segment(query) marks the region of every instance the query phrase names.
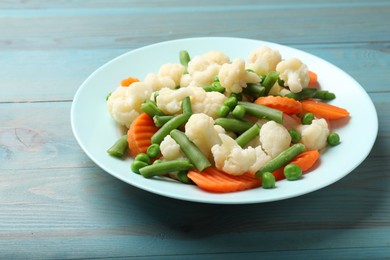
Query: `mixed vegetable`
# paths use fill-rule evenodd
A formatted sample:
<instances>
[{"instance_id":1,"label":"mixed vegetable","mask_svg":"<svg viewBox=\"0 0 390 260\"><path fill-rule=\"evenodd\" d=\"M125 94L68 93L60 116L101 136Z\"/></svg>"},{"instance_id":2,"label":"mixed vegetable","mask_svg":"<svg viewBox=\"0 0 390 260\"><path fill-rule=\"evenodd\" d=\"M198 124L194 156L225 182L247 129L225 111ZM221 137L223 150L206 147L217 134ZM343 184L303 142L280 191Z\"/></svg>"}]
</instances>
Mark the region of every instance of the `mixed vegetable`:
<instances>
[{"instance_id":1,"label":"mixed vegetable","mask_svg":"<svg viewBox=\"0 0 390 260\"><path fill-rule=\"evenodd\" d=\"M262 45L250 54L246 62L240 58L231 61L227 55L219 51L213 51L191 58L188 52L184 50L179 52L180 63L163 64L157 74L149 73L143 81L133 78L122 79L120 86L106 97L108 111L118 124L127 127L128 131L107 152L114 157L124 157L128 152L134 159L130 167L131 171L146 178L161 176L169 177L187 184L194 184L206 191L219 193L240 191L261 186L266 189L275 188L277 180L286 179L292 181L300 179L302 175L314 168L320 156L320 151L329 146L334 146L340 144L340 136L329 129L329 121L348 118L350 114L346 109L332 105L327 101L337 98L335 94L320 88L316 73L312 71L298 58L283 59L278 51Z\"/></svg>"}]
</instances>

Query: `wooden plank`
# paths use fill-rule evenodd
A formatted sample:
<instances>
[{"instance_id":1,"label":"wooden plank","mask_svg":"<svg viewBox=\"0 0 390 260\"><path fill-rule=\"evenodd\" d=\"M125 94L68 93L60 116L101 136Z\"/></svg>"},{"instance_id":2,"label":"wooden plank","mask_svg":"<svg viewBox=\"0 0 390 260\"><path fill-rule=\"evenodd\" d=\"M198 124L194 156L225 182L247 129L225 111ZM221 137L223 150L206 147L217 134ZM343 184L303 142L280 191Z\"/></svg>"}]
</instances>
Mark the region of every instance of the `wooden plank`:
<instances>
[{"instance_id":1,"label":"wooden plank","mask_svg":"<svg viewBox=\"0 0 390 260\"><path fill-rule=\"evenodd\" d=\"M109 9L97 12L89 9L80 13L74 10L66 11L61 9L52 11L31 13L27 12L0 12L0 48L9 50L14 49L54 49L63 48L67 49L82 48L130 48L166 40L198 36L230 36L260 39L288 44L317 43L340 43L363 42L367 41L367 33L371 42L381 42L390 40L390 34L387 24L390 24L390 6L384 3L370 7L355 5L338 5L317 7L309 5L304 8L297 8L292 11L290 6L279 9L264 9L263 5L250 5L240 10L227 6L214 9L202 8L189 8L169 9L168 13L159 9ZM207 34L203 29L207 27ZM276 20L275 17L284 17Z\"/></svg>"},{"instance_id":2,"label":"wooden plank","mask_svg":"<svg viewBox=\"0 0 390 260\"><path fill-rule=\"evenodd\" d=\"M251 252L256 255L273 255L284 251L299 255L308 250L330 251L335 255L347 254L358 248L366 248L376 256L388 252L390 200L388 196L390 179L386 177L386 170L390 168L389 160L371 158L355 171L337 183L313 193L292 199L270 203L250 205L216 205L193 203L178 201L145 192L121 182L95 168L73 168L6 171L2 174L2 186L0 190L0 203L2 207L0 214L0 239L2 247L1 256L24 256L28 254L37 258L53 258L57 256L73 258L94 257L114 257L161 256L205 254L227 255ZM43 246L57 250L41 250ZM375 236L375 246L371 243Z\"/></svg>"},{"instance_id":3,"label":"wooden plank","mask_svg":"<svg viewBox=\"0 0 390 260\"><path fill-rule=\"evenodd\" d=\"M0 102L31 101L72 100L78 88L87 77L95 70L110 60L130 50L131 49L121 49L59 50L38 50L0 51L2 59L0 66L0 78L2 78ZM352 76L364 87L367 92L383 92L388 91L388 76L386 72L390 64L389 53L389 43L365 43L363 44L340 44L324 45L320 44L308 45L293 45L291 46L318 56L334 64ZM369 71L375 71L375 80L367 75ZM178 62L178 57L172 57L172 62ZM19 91L9 91L10 86Z\"/></svg>"}]
</instances>

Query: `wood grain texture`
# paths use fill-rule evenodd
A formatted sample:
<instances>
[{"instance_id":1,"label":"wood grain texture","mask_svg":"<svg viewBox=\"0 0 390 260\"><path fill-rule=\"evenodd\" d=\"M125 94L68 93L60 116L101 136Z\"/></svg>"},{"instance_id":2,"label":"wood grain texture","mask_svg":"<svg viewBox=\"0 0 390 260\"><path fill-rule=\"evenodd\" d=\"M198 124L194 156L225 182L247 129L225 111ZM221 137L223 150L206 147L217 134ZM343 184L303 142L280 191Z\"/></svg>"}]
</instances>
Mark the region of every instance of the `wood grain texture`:
<instances>
[{"instance_id":1,"label":"wood grain texture","mask_svg":"<svg viewBox=\"0 0 390 260\"><path fill-rule=\"evenodd\" d=\"M6 0L0 2L0 259L69 259L114 258L137 259L276 259L294 258L325 259L387 259L390 254L390 78L390 3L386 1L288 1L230 1L228 5L223 1L154 1L99 0L89 1ZM70 124L71 101L78 87L94 70L118 55L145 45L167 40L198 36L231 36L271 41L291 46L314 54L336 65L356 79L368 93L378 111L379 127L377 140L367 159L345 178L321 190L295 198L271 203L247 205L217 205L185 202L155 195L126 184L112 177L96 166L81 149L73 136Z\"/></svg>"}]
</instances>

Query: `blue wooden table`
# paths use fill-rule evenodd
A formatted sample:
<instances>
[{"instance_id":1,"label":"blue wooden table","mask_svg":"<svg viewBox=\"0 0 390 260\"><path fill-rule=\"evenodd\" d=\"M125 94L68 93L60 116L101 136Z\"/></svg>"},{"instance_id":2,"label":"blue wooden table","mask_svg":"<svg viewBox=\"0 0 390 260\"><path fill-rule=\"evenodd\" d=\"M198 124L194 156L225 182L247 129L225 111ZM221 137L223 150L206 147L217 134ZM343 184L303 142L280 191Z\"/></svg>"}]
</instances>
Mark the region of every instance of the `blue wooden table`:
<instances>
[{"instance_id":1,"label":"blue wooden table","mask_svg":"<svg viewBox=\"0 0 390 260\"><path fill-rule=\"evenodd\" d=\"M275 258L343 259L390 259L390 6L390 1L329 0L325 1L253 1L249 0L231 1L127 1L123 0L67 1L19 1L0 2L0 259L82 259L86 258L145 259L246 259ZM262 204L238 205L217 205L186 202L163 197L141 190L116 179L95 165L83 152L73 136L70 123L70 110L75 92L89 74L106 62L123 53L142 46L167 40L199 36L227 36L264 40L291 46L316 55L336 65L356 79L368 93L378 111L379 131L376 142L367 159L355 170L337 183L315 192L297 198Z\"/></svg>"}]
</instances>

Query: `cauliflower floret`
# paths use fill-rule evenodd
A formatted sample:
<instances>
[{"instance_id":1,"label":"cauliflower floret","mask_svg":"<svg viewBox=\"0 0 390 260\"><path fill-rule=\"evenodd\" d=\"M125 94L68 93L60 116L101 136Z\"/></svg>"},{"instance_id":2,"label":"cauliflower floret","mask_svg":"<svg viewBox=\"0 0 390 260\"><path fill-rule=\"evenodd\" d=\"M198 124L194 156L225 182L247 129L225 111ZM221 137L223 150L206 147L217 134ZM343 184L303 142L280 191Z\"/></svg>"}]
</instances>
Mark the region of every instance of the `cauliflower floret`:
<instances>
[{"instance_id":1,"label":"cauliflower floret","mask_svg":"<svg viewBox=\"0 0 390 260\"><path fill-rule=\"evenodd\" d=\"M189 63L187 68L188 72L197 86L203 86L211 84L214 80L214 78L218 73L221 65L208 58L205 56L195 56Z\"/></svg>"},{"instance_id":2,"label":"cauliflower floret","mask_svg":"<svg viewBox=\"0 0 390 260\"><path fill-rule=\"evenodd\" d=\"M169 114L176 114L180 112L181 110L181 105L182 101L185 97L193 95L193 89L189 87L185 88L181 88L176 90L168 88L162 88L159 92L158 96L156 97L156 101L157 105L164 113Z\"/></svg>"},{"instance_id":3,"label":"cauliflower floret","mask_svg":"<svg viewBox=\"0 0 390 260\"><path fill-rule=\"evenodd\" d=\"M185 126L185 133L188 138L199 148L206 157L209 157L211 153L211 147L216 144L220 144L221 142L218 131L214 126L214 119L204 114L193 114L189 119Z\"/></svg>"},{"instance_id":4,"label":"cauliflower floret","mask_svg":"<svg viewBox=\"0 0 390 260\"><path fill-rule=\"evenodd\" d=\"M211 51L203 55L204 56L212 61L217 64L221 65L225 63L229 63L230 62L230 58L227 55L220 51L214 50Z\"/></svg>"},{"instance_id":5,"label":"cauliflower floret","mask_svg":"<svg viewBox=\"0 0 390 260\"><path fill-rule=\"evenodd\" d=\"M241 175L246 172L250 171L250 172L254 173L260 168L268 161L271 159L270 157L263 152L260 146L255 148L250 147L243 149L238 145L236 141L229 136L225 134L218 134L222 142L220 145L217 144L212 147L211 150L214 157L215 164L217 168L229 174L234 175Z\"/></svg>"},{"instance_id":6,"label":"cauliflower floret","mask_svg":"<svg viewBox=\"0 0 390 260\"><path fill-rule=\"evenodd\" d=\"M222 106L224 102L227 98L225 95L218 92L207 92L202 89L204 88L196 87L197 91L195 96L194 94L191 98L192 107L193 113L203 113L215 119L216 118L218 117L218 109Z\"/></svg>"},{"instance_id":7,"label":"cauliflower floret","mask_svg":"<svg viewBox=\"0 0 390 260\"><path fill-rule=\"evenodd\" d=\"M273 158L280 154L283 151L287 149L290 145L291 141L291 137L288 131L284 126L273 121L269 121L262 126L260 132L260 139L261 145L265 152Z\"/></svg>"},{"instance_id":8,"label":"cauliflower floret","mask_svg":"<svg viewBox=\"0 0 390 260\"><path fill-rule=\"evenodd\" d=\"M186 157L185 156L180 147L174 139L169 135L167 135L160 144L160 147L161 153L165 159L169 160L173 160L178 159Z\"/></svg>"},{"instance_id":9,"label":"cauliflower floret","mask_svg":"<svg viewBox=\"0 0 390 260\"><path fill-rule=\"evenodd\" d=\"M280 79L282 79L291 92L296 93L301 92L303 88L307 87L309 82L308 68L302 61L296 58L292 58L282 61L276 66L276 70L280 73Z\"/></svg>"},{"instance_id":10,"label":"cauliflower floret","mask_svg":"<svg viewBox=\"0 0 390 260\"><path fill-rule=\"evenodd\" d=\"M225 89L226 94L234 93L238 93L242 92L242 89L246 87L247 83L255 83L260 81L259 77L256 73L247 71L245 69L245 62L241 59L236 59L231 63L227 63L223 64L218 74L219 80L221 84Z\"/></svg>"},{"instance_id":11,"label":"cauliflower floret","mask_svg":"<svg viewBox=\"0 0 390 260\"><path fill-rule=\"evenodd\" d=\"M192 79L191 75L187 74L186 74L182 75L182 76L180 80L180 87L187 87L191 84L192 80Z\"/></svg>"},{"instance_id":12,"label":"cauliflower floret","mask_svg":"<svg viewBox=\"0 0 390 260\"><path fill-rule=\"evenodd\" d=\"M163 88L168 88L173 89L177 86L175 82L172 78L165 76L166 77L161 77L156 75L152 73L149 73L146 77L144 81L145 83L151 87L153 91L157 91Z\"/></svg>"},{"instance_id":13,"label":"cauliflower floret","mask_svg":"<svg viewBox=\"0 0 390 260\"><path fill-rule=\"evenodd\" d=\"M199 87L191 86L174 90L168 88L164 88L159 91L159 94L156 98L157 105L164 113L169 114L178 114L181 110L181 105L182 101L185 97L190 96L193 113L203 113L213 118L217 118L217 112L219 108L227 98L226 96L218 92L206 92L203 88Z\"/></svg>"},{"instance_id":14,"label":"cauliflower floret","mask_svg":"<svg viewBox=\"0 0 390 260\"><path fill-rule=\"evenodd\" d=\"M265 75L269 73L270 71L274 71L276 69L276 65L281 61L281 56L279 52L280 51L274 50L266 46L262 46L252 52L251 52L247 60L247 66L245 66L249 69L251 69L254 71L259 75Z\"/></svg>"},{"instance_id":15,"label":"cauliflower floret","mask_svg":"<svg viewBox=\"0 0 390 260\"><path fill-rule=\"evenodd\" d=\"M327 137L329 134L329 130L328 125L325 119L314 119L310 125L302 125L298 127L298 131L300 131L302 137L301 138L301 142L305 145L306 149L311 150L313 149L318 150L323 149L327 144Z\"/></svg>"},{"instance_id":16,"label":"cauliflower floret","mask_svg":"<svg viewBox=\"0 0 390 260\"><path fill-rule=\"evenodd\" d=\"M150 86L142 82L135 82L129 87L118 87L110 96L107 101L107 108L112 117L120 124L129 127L130 125L141 112L141 104L152 95L152 90Z\"/></svg>"},{"instance_id":17,"label":"cauliflower floret","mask_svg":"<svg viewBox=\"0 0 390 260\"><path fill-rule=\"evenodd\" d=\"M170 78L175 82L175 86L179 86L181 78L185 70L185 68L183 65L179 64L168 63L163 65L162 65L158 73L158 76L161 77L168 77Z\"/></svg>"}]
</instances>

